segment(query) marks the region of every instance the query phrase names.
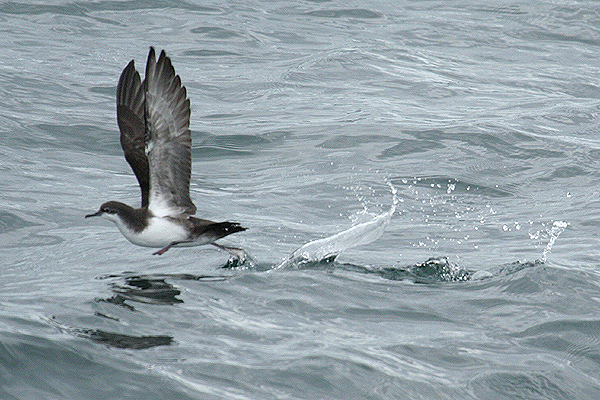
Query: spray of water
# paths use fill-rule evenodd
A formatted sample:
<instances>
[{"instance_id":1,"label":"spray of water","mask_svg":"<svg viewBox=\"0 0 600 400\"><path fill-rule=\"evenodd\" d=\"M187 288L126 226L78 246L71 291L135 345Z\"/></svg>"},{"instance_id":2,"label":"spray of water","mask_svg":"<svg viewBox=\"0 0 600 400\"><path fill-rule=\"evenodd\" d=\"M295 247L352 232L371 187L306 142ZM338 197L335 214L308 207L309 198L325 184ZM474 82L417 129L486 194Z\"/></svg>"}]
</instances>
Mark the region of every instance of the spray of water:
<instances>
[{"instance_id":1,"label":"spray of water","mask_svg":"<svg viewBox=\"0 0 600 400\"><path fill-rule=\"evenodd\" d=\"M542 253L540 261L546 262L547 258L550 253L555 242L558 238L561 233L568 227L568 223L563 221L554 221L552 227L547 230L549 237L548 243L546 245Z\"/></svg>"},{"instance_id":2,"label":"spray of water","mask_svg":"<svg viewBox=\"0 0 600 400\"><path fill-rule=\"evenodd\" d=\"M274 269L278 269L299 266L303 264L333 259L346 249L373 242L381 236L396 210L396 207L398 203L397 190L390 181L385 181L390 188L392 196L392 204L389 210L382 214L375 215L369 220L355 225L348 229L325 238L312 241L305 244L296 250Z\"/></svg>"}]
</instances>

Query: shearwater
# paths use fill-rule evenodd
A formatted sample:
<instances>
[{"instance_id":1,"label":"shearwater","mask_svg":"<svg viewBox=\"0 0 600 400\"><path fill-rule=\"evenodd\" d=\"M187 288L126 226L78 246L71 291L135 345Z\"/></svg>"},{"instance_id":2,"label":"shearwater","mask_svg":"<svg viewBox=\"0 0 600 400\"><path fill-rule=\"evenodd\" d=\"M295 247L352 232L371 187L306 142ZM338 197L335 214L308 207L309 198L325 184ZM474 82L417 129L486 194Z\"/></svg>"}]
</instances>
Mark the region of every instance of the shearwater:
<instances>
[{"instance_id":1,"label":"shearwater","mask_svg":"<svg viewBox=\"0 0 600 400\"><path fill-rule=\"evenodd\" d=\"M242 249L220 245L213 242L226 236L247 229L235 222L217 222L193 217L196 207L190 197L191 156L190 103L180 77L176 75L170 59L163 50L157 60L152 46L147 59L145 80L141 81L132 59L122 73L117 86L117 118L120 131L120 141L126 159L138 180L141 191L141 208L135 208L117 201L103 203L98 211L85 217L102 216L114 222L122 234L133 244L161 249L152 254L161 255L174 246L192 246L211 244L243 260L246 255Z\"/></svg>"}]
</instances>

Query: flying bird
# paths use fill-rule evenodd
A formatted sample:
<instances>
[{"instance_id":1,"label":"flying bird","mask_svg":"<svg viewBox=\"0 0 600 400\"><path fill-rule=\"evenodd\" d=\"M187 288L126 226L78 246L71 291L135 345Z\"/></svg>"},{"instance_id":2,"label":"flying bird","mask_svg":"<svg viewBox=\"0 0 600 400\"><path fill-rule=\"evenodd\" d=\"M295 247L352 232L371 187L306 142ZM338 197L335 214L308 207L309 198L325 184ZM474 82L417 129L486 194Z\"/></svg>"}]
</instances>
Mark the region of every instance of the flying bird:
<instances>
[{"instance_id":1,"label":"flying bird","mask_svg":"<svg viewBox=\"0 0 600 400\"><path fill-rule=\"evenodd\" d=\"M120 132L120 141L124 154L138 181L141 191L141 208L135 208L117 201L109 201L101 205L97 212L85 216L85 218L101 216L113 221L124 236L133 244L161 249L152 254L161 255L174 246L193 246L211 244L243 260L246 252L239 248L223 246L214 242L228 235L247 229L235 222L216 222L194 217L196 207L190 197L191 156L190 103L180 77L176 75L170 59L163 49L157 60L152 46L147 59L145 79L141 80L132 59L122 72L117 87L117 119Z\"/></svg>"}]
</instances>

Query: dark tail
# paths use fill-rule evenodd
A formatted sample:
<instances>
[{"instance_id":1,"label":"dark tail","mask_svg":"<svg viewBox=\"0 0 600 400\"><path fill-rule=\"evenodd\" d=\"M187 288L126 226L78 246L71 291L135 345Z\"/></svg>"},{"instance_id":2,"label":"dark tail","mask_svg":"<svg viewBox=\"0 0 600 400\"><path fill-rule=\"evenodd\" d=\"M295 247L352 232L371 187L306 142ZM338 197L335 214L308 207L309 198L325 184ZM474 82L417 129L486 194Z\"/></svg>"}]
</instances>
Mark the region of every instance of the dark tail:
<instances>
[{"instance_id":1,"label":"dark tail","mask_svg":"<svg viewBox=\"0 0 600 400\"><path fill-rule=\"evenodd\" d=\"M246 228L235 222L229 222L225 222L215 223L208 226L205 230L210 230L216 236L216 240L231 234L242 231L246 231Z\"/></svg>"}]
</instances>

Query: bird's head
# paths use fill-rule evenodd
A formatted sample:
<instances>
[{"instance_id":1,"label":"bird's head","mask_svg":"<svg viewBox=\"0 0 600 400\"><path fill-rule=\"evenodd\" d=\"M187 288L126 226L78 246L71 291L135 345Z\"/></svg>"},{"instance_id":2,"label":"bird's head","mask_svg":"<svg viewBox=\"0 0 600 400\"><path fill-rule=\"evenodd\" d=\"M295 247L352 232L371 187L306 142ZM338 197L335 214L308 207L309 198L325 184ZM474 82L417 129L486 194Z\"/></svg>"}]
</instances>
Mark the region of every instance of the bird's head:
<instances>
[{"instance_id":1,"label":"bird's head","mask_svg":"<svg viewBox=\"0 0 600 400\"><path fill-rule=\"evenodd\" d=\"M119 202L114 201L110 201L101 205L98 211L92 214L86 215L85 218L101 216L110 220L115 221L118 219L119 213L124 207L129 207L124 204Z\"/></svg>"}]
</instances>

